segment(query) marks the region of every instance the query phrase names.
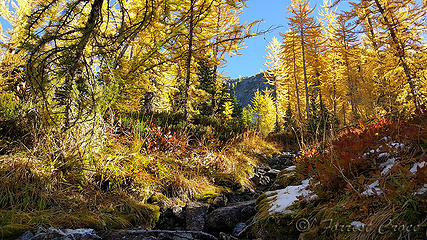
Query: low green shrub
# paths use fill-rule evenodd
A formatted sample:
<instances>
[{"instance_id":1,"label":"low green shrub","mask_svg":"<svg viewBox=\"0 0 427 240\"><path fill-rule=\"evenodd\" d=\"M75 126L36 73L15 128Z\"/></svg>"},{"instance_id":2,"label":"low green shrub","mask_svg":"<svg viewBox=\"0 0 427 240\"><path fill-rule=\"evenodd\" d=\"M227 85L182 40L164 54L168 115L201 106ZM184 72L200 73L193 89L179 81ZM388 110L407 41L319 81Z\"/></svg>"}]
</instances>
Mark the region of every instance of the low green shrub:
<instances>
[{"instance_id":1,"label":"low green shrub","mask_svg":"<svg viewBox=\"0 0 427 240\"><path fill-rule=\"evenodd\" d=\"M17 98L14 93L8 92L2 91L4 92L0 92L0 121L3 120L16 120L21 113L23 108L23 104Z\"/></svg>"}]
</instances>

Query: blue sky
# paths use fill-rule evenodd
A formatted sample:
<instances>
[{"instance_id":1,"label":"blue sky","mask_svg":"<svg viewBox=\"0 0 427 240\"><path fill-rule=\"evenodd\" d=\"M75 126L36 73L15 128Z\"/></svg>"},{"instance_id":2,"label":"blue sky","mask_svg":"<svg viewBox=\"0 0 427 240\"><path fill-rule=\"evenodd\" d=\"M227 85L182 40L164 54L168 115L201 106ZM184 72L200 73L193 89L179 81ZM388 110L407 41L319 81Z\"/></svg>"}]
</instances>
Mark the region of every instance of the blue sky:
<instances>
[{"instance_id":1,"label":"blue sky","mask_svg":"<svg viewBox=\"0 0 427 240\"><path fill-rule=\"evenodd\" d=\"M251 22L257 20L263 20L261 24L259 25L261 30L271 27L276 29L267 34L245 40L245 48L240 51L241 55L233 56L231 58L227 56L227 65L222 69L224 75L233 79L240 77L251 76L265 70L264 64L266 61L266 48L269 43L275 36L280 42L282 38L279 34L288 31L288 11L287 7L291 4L291 0L248 0L246 4L247 6L241 16L240 20L242 23L247 22ZM318 13L323 4L323 0L310 0L310 7L315 7L314 16ZM342 9L348 8L348 4L346 0L344 0L337 6Z\"/></svg>"},{"instance_id":2,"label":"blue sky","mask_svg":"<svg viewBox=\"0 0 427 240\"><path fill-rule=\"evenodd\" d=\"M237 55L230 57L226 56L227 64L222 70L224 75L233 79L240 77L252 76L266 69L263 65L266 61L265 57L267 53L265 49L274 36L280 41L282 41L281 33L285 33L288 29L288 22L287 17L289 16L287 7L291 4L291 0L248 0L246 3L247 7L241 15L240 22L251 22L257 20L263 20L261 24L259 25L261 30L271 27L275 28L275 30L267 34L245 40L245 48L240 51L241 55ZM310 0L310 6L316 8L312 15L316 17L323 4L323 0ZM347 0L342 0L336 7L337 13L341 10L349 10L349 5Z\"/></svg>"},{"instance_id":3,"label":"blue sky","mask_svg":"<svg viewBox=\"0 0 427 240\"><path fill-rule=\"evenodd\" d=\"M266 51L266 47L273 37L277 37L281 41L280 32L286 32L288 28L287 23L287 7L291 1L289 0L247 0L247 8L245 8L240 19L241 23L250 22L257 20L264 20L259 24L260 30L267 29L271 26L278 28L269 33L249 39L245 40L245 48L240 51L241 55L237 55L230 57L226 56L227 64L223 70L224 75L234 79L235 78L255 75L264 69ZM311 2L321 2L321 0L315 0Z\"/></svg>"}]
</instances>

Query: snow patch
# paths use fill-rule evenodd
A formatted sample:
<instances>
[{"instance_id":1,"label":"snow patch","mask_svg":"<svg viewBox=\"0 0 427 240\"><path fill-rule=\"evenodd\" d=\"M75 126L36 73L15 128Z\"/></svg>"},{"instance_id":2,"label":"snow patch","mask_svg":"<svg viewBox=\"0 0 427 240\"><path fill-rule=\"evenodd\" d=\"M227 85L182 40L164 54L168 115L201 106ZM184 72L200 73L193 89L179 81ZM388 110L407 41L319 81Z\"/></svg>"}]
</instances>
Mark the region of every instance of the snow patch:
<instances>
[{"instance_id":1,"label":"snow patch","mask_svg":"<svg viewBox=\"0 0 427 240\"><path fill-rule=\"evenodd\" d=\"M366 189L363 193L362 191L362 195L369 196L370 196L376 193L377 195L381 195L383 193L381 189L377 186L379 186L379 182L377 179L376 181L366 187Z\"/></svg>"},{"instance_id":2,"label":"snow patch","mask_svg":"<svg viewBox=\"0 0 427 240\"><path fill-rule=\"evenodd\" d=\"M66 229L62 231L67 235L74 235L87 236L91 236L96 235L96 233L94 229Z\"/></svg>"},{"instance_id":3,"label":"snow patch","mask_svg":"<svg viewBox=\"0 0 427 240\"><path fill-rule=\"evenodd\" d=\"M283 213L292 213L292 211L286 209L299 199L297 197L307 197L310 199L315 199L316 195L309 196L312 194L312 191L307 189L310 179L305 179L307 180L302 181L301 185L293 186L289 186L283 189L272 191L266 192L266 194L276 194L267 198L269 200L273 200L271 203L270 212Z\"/></svg>"},{"instance_id":4,"label":"snow patch","mask_svg":"<svg viewBox=\"0 0 427 240\"><path fill-rule=\"evenodd\" d=\"M354 221L351 223L351 227L352 226L357 230L365 226L365 224L359 221Z\"/></svg>"},{"instance_id":5,"label":"snow patch","mask_svg":"<svg viewBox=\"0 0 427 240\"><path fill-rule=\"evenodd\" d=\"M378 156L379 158L390 157L391 156L390 153L384 152L382 154L381 152Z\"/></svg>"},{"instance_id":6,"label":"snow patch","mask_svg":"<svg viewBox=\"0 0 427 240\"><path fill-rule=\"evenodd\" d=\"M404 147L404 144L395 142L391 143L388 145L394 148L400 148Z\"/></svg>"},{"instance_id":7,"label":"snow patch","mask_svg":"<svg viewBox=\"0 0 427 240\"><path fill-rule=\"evenodd\" d=\"M422 168L425 166L425 161L422 162L418 163L415 163L410 170L410 172L414 174L417 173L418 169L419 168L417 167Z\"/></svg>"},{"instance_id":8,"label":"snow patch","mask_svg":"<svg viewBox=\"0 0 427 240\"><path fill-rule=\"evenodd\" d=\"M31 239L52 239L52 235L53 235L55 239L64 239L68 240L75 239L101 239L96 233L94 229L62 229L50 227L51 228L46 229L42 227L39 227L35 234L33 235L31 231L27 231L22 237L21 235L21 239L23 239L23 236L31 236L30 240Z\"/></svg>"},{"instance_id":9,"label":"snow patch","mask_svg":"<svg viewBox=\"0 0 427 240\"><path fill-rule=\"evenodd\" d=\"M396 158L395 160L395 158L391 158L389 159L385 162L380 164L380 168L383 168L382 172L381 170L381 175L384 175L394 166Z\"/></svg>"},{"instance_id":10,"label":"snow patch","mask_svg":"<svg viewBox=\"0 0 427 240\"><path fill-rule=\"evenodd\" d=\"M416 190L415 195L422 195L426 193L427 191L427 184L424 184L423 187L421 187L417 192Z\"/></svg>"},{"instance_id":11,"label":"snow patch","mask_svg":"<svg viewBox=\"0 0 427 240\"><path fill-rule=\"evenodd\" d=\"M318 195L317 194L313 194L309 196L308 199L310 201L311 201L318 198Z\"/></svg>"},{"instance_id":12,"label":"snow patch","mask_svg":"<svg viewBox=\"0 0 427 240\"><path fill-rule=\"evenodd\" d=\"M292 171L296 169L296 166L291 166L286 168L285 169L285 170L290 171Z\"/></svg>"}]
</instances>

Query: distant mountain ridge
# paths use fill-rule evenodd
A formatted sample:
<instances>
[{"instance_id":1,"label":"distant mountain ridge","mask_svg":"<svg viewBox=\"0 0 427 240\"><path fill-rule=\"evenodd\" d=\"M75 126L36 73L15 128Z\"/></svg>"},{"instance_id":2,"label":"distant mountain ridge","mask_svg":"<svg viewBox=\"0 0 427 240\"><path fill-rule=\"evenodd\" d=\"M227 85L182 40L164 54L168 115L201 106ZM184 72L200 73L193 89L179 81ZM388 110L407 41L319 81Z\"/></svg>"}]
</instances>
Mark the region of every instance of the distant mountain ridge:
<instances>
[{"instance_id":1,"label":"distant mountain ridge","mask_svg":"<svg viewBox=\"0 0 427 240\"><path fill-rule=\"evenodd\" d=\"M254 96L256 91L258 90L262 91L267 89L269 90L273 88L273 86L268 84L266 84L266 80L264 77L264 73L259 73L255 75L250 77L245 77L238 79L229 80L228 85L231 89L235 85L234 92L234 93L241 106L244 107L248 106L251 102L251 101Z\"/></svg>"}]
</instances>

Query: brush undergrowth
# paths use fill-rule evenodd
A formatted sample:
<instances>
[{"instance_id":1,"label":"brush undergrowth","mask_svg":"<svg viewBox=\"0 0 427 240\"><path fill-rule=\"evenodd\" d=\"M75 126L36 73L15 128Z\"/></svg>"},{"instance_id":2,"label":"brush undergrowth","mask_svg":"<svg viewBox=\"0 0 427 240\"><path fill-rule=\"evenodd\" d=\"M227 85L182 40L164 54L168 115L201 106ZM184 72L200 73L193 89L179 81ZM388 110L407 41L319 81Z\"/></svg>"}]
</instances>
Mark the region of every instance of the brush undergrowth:
<instances>
[{"instance_id":1,"label":"brush undergrowth","mask_svg":"<svg viewBox=\"0 0 427 240\"><path fill-rule=\"evenodd\" d=\"M279 174L278 181L284 187L291 185L298 185L302 180L310 178L310 188L317 197L310 201L302 200L288 208L294 212L281 214L269 212L270 203L263 194L258 201L258 221L255 228L256 233L268 239L281 239L284 233L297 238L301 232L295 227L300 219L307 219L309 223L308 227L304 233L304 239L424 239L427 221L426 214L426 177L427 117L426 110L414 113L411 119L404 122L390 119L381 119L377 123L344 131L334 140L325 145L305 151L300 157L295 160L296 170L292 172L286 170ZM361 223L362 227L354 227Z\"/></svg>"},{"instance_id":2,"label":"brush undergrowth","mask_svg":"<svg viewBox=\"0 0 427 240\"><path fill-rule=\"evenodd\" d=\"M153 228L158 220L161 209L176 204L184 205L188 201L195 200L210 201L223 191L237 191L252 187L249 179L261 155L265 156L278 152L276 145L265 141L257 132L245 132L231 128L226 129L222 139L217 139L221 135L205 134L209 131L213 132L216 127L193 125L189 130L178 126L183 123L178 120L170 122L171 116L167 115L149 119L132 118L125 115L113 119L109 117L91 122L78 124L66 132L61 131L54 127L22 128L32 136L32 144L15 146L6 154L0 155L0 234L0 238L15 238L24 231L38 226L75 228L88 227L98 229L128 228L138 226Z\"/></svg>"}]
</instances>

